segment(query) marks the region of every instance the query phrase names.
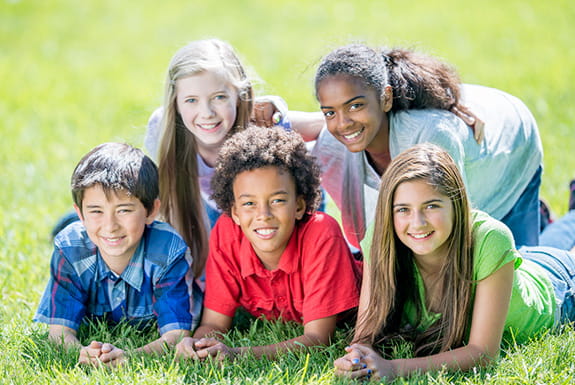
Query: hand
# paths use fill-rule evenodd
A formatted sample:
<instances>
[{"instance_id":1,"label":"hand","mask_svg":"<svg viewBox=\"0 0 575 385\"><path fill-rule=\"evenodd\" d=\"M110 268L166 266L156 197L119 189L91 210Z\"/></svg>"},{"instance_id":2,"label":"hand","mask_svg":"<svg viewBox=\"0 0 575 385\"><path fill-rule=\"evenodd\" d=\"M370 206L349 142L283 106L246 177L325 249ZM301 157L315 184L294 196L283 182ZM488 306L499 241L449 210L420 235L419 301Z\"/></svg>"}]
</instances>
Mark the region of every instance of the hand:
<instances>
[{"instance_id":1,"label":"hand","mask_svg":"<svg viewBox=\"0 0 575 385\"><path fill-rule=\"evenodd\" d=\"M127 358L124 351L111 344L96 341L92 341L89 345L81 348L78 363L84 365L92 365L96 367L103 365L111 367L115 367L126 362Z\"/></svg>"},{"instance_id":2,"label":"hand","mask_svg":"<svg viewBox=\"0 0 575 385\"><path fill-rule=\"evenodd\" d=\"M281 97L273 95L268 95L266 96L262 96L255 99L251 117L251 122L258 126L267 127L271 127L280 123L286 116L288 112L288 107L286 102Z\"/></svg>"},{"instance_id":3,"label":"hand","mask_svg":"<svg viewBox=\"0 0 575 385\"><path fill-rule=\"evenodd\" d=\"M235 349L229 347L215 338L203 338L196 341L194 345L197 359L203 360L209 357L213 357L221 361L227 358L231 359L235 358L237 354Z\"/></svg>"},{"instance_id":4,"label":"hand","mask_svg":"<svg viewBox=\"0 0 575 385\"><path fill-rule=\"evenodd\" d=\"M391 361L383 359L380 355L369 346L358 344L354 344L345 348L347 354L335 361L334 364L336 375L352 378L380 378L385 377L387 381L392 381L396 376L394 368Z\"/></svg>"},{"instance_id":5,"label":"hand","mask_svg":"<svg viewBox=\"0 0 575 385\"><path fill-rule=\"evenodd\" d=\"M451 111L457 116L463 120L467 125L471 127L474 133L474 137L477 143L480 144L484 137L484 129L485 123L470 110L466 106L460 105L456 105L451 108Z\"/></svg>"},{"instance_id":6,"label":"hand","mask_svg":"<svg viewBox=\"0 0 575 385\"><path fill-rule=\"evenodd\" d=\"M198 359L196 352L195 343L199 340L191 337L185 337L175 346L176 352L176 357L183 359Z\"/></svg>"}]
</instances>

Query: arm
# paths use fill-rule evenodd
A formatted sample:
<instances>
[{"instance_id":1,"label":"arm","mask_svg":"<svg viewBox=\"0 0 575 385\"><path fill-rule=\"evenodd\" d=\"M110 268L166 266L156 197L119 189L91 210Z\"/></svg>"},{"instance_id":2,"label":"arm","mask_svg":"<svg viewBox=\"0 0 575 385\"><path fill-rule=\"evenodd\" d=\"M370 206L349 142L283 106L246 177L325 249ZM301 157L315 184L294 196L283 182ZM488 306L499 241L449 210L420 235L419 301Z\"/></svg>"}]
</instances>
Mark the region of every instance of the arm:
<instances>
[{"instance_id":1,"label":"arm","mask_svg":"<svg viewBox=\"0 0 575 385\"><path fill-rule=\"evenodd\" d=\"M317 140L321 130L325 124L323 113L319 112L288 111L288 117L291 122L293 130L299 133L306 142Z\"/></svg>"},{"instance_id":2,"label":"arm","mask_svg":"<svg viewBox=\"0 0 575 385\"><path fill-rule=\"evenodd\" d=\"M243 347L231 348L214 338L207 338L218 333L225 333L231 325L231 318L206 308L202 319L202 323L194 334L194 338L187 339L178 345L177 349L180 356L188 358L200 359L204 359L210 356L217 356L221 359L228 357L230 358L250 352L257 358L265 356L272 358L283 352L303 349L307 347L325 345L329 344L331 338L334 332L336 325L336 316L333 316L311 321L304 325L304 333L296 338L269 345L249 347Z\"/></svg>"},{"instance_id":3,"label":"arm","mask_svg":"<svg viewBox=\"0 0 575 385\"><path fill-rule=\"evenodd\" d=\"M80 347L82 346L80 342L77 337L77 332L73 329L65 326L52 324L49 327L49 332L48 339L52 342L58 344L62 344L65 348L74 347Z\"/></svg>"},{"instance_id":4,"label":"arm","mask_svg":"<svg viewBox=\"0 0 575 385\"><path fill-rule=\"evenodd\" d=\"M369 300L371 295L370 278L370 265L369 261L366 261L363 266L363 275L358 308L357 319L353 340L354 343L359 343L363 332L361 320L369 307Z\"/></svg>"},{"instance_id":5,"label":"arm","mask_svg":"<svg viewBox=\"0 0 575 385\"><path fill-rule=\"evenodd\" d=\"M445 368L452 370L467 370L477 365L486 365L497 357L499 350L511 295L514 268L513 262L509 262L491 275L478 283L474 302L470 336L468 344L460 348L424 357L405 359L385 360L369 346L356 344L347 348L348 354L334 362L337 374L354 378L367 376L384 377L390 380L398 376L406 376L416 371L430 371Z\"/></svg>"}]
</instances>

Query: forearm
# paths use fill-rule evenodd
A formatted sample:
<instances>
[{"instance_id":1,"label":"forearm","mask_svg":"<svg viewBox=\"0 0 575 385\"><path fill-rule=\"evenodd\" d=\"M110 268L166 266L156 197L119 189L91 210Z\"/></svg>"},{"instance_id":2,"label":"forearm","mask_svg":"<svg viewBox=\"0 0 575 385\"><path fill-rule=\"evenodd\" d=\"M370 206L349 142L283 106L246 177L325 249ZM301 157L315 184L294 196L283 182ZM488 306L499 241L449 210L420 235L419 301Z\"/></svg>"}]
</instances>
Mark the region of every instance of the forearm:
<instances>
[{"instance_id":1,"label":"forearm","mask_svg":"<svg viewBox=\"0 0 575 385\"><path fill-rule=\"evenodd\" d=\"M135 352L153 353L160 354L164 353L168 349L172 348L185 337L188 337L190 334L189 330L180 329L176 330L172 330L163 334L161 337L139 348L135 349Z\"/></svg>"},{"instance_id":2,"label":"forearm","mask_svg":"<svg viewBox=\"0 0 575 385\"><path fill-rule=\"evenodd\" d=\"M318 138L319 134L325 123L325 120L322 112L312 112L292 111L288 111L288 117L291 123L293 130L299 133L306 142L315 140Z\"/></svg>"},{"instance_id":3,"label":"forearm","mask_svg":"<svg viewBox=\"0 0 575 385\"><path fill-rule=\"evenodd\" d=\"M306 335L305 334L292 339L269 345L249 347L242 347L234 348L233 350L236 355L241 355L250 353L254 355L255 358L259 358L263 357L274 358L282 353L290 351L297 351L315 346L323 346L329 344L330 340L329 337L324 336Z\"/></svg>"},{"instance_id":4,"label":"forearm","mask_svg":"<svg viewBox=\"0 0 575 385\"><path fill-rule=\"evenodd\" d=\"M439 370L443 368L450 370L460 370L465 371L470 369L475 366L485 366L497 358L488 356L483 349L476 346L468 345L453 350L424 357L405 359L396 359L391 361L396 376L407 376L416 371L428 371Z\"/></svg>"},{"instance_id":5,"label":"forearm","mask_svg":"<svg viewBox=\"0 0 575 385\"><path fill-rule=\"evenodd\" d=\"M56 325L50 325L48 339L53 342L57 344L61 344L67 348L74 347L82 347L82 345L76 336L76 330L64 326Z\"/></svg>"}]
</instances>

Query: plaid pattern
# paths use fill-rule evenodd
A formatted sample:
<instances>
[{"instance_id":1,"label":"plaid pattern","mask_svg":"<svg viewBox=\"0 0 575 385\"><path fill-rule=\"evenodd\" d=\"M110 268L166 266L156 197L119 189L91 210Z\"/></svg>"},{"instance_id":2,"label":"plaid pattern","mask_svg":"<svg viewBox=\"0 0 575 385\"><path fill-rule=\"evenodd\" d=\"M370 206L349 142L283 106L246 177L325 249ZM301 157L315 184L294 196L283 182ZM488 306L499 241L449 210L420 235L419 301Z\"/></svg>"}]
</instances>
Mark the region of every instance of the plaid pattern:
<instances>
[{"instance_id":1,"label":"plaid pattern","mask_svg":"<svg viewBox=\"0 0 575 385\"><path fill-rule=\"evenodd\" d=\"M128 265L120 276L112 272L101 257L96 247L90 240L81 222L76 222L68 226L58 234L54 241L55 245L50 267L50 278L34 319L35 321L66 326L77 330L82 321L95 318L105 319L112 322L126 321L142 326L156 318L161 334L171 330L181 329L190 330L198 321L202 300L202 293L190 269L192 258L184 241L168 224L157 221L146 227L139 245Z\"/></svg>"}]
</instances>

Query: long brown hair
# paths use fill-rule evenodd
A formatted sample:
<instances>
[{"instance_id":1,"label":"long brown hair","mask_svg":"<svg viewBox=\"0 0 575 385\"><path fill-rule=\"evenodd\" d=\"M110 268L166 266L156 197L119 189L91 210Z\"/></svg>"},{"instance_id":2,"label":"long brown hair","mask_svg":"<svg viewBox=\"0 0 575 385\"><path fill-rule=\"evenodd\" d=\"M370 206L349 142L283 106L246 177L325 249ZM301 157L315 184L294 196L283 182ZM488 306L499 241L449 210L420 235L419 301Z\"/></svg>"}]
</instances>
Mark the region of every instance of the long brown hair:
<instances>
[{"instance_id":1,"label":"long brown hair","mask_svg":"<svg viewBox=\"0 0 575 385\"><path fill-rule=\"evenodd\" d=\"M415 355L424 355L457 347L462 344L470 314L473 259L472 234L469 203L460 172L449 154L435 145L421 144L403 152L391 162L383 176L379 192L374 228L374 234L369 261L369 290L370 294L366 311L358 322L358 328L363 334L355 337L357 341L372 343L380 342L390 336L403 336L411 339L412 333L401 329L400 321L406 302L410 301L416 306L418 320L422 313L416 285L410 284L414 279L414 261L412 252L398 238L394 231L393 214L393 201L396 189L402 183L409 181L422 180L434 187L440 193L450 198L453 205L453 229L447 241L448 251L439 279L441 290L438 308L441 318L426 331L415 337Z\"/></svg>"},{"instance_id":2,"label":"long brown hair","mask_svg":"<svg viewBox=\"0 0 575 385\"><path fill-rule=\"evenodd\" d=\"M197 157L198 149L195 137L186 127L176 107L176 80L207 71L214 72L221 76L238 91L239 96L236 119L228 136L248 126L253 102L253 93L251 84L239 59L230 45L217 39L209 39L191 42L177 51L170 62L165 83L164 111L162 121L162 137L159 150L159 167L161 214L183 237L190 248L194 258L193 269L196 278L202 274L207 256L208 243L206 219L200 193Z\"/></svg>"}]
</instances>

